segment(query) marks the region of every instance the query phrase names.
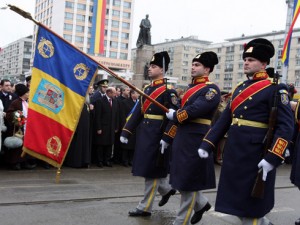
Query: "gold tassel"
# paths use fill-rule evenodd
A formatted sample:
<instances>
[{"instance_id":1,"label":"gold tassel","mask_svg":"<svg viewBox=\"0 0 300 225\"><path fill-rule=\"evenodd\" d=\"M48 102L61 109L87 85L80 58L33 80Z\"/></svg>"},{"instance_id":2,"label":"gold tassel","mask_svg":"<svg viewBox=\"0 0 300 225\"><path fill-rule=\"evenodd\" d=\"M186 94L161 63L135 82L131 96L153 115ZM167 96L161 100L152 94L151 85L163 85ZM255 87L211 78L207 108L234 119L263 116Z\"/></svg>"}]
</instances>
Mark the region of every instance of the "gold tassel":
<instances>
[{"instance_id":1,"label":"gold tassel","mask_svg":"<svg viewBox=\"0 0 300 225\"><path fill-rule=\"evenodd\" d=\"M58 167L56 174L56 184L59 184L60 182L61 169L59 168Z\"/></svg>"},{"instance_id":2,"label":"gold tassel","mask_svg":"<svg viewBox=\"0 0 300 225\"><path fill-rule=\"evenodd\" d=\"M25 151L22 151L21 156L23 159L25 157L26 153Z\"/></svg>"}]
</instances>

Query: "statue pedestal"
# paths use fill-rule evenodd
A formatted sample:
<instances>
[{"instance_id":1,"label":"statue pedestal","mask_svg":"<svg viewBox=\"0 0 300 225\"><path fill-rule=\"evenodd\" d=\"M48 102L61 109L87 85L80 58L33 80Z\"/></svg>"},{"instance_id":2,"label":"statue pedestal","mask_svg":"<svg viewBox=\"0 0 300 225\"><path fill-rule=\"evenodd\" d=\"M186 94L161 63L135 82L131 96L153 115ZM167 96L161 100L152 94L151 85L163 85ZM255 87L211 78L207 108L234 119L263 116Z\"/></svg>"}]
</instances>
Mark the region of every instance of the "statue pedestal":
<instances>
[{"instance_id":1,"label":"statue pedestal","mask_svg":"<svg viewBox=\"0 0 300 225\"><path fill-rule=\"evenodd\" d=\"M144 76L144 69L147 62L149 64L154 53L154 46L150 45L144 45L140 48L137 48L136 51L136 57L134 60L134 69L133 67L134 74L132 78L132 84L133 84L140 89L141 89L144 83L149 83L150 81L151 80L146 80Z\"/></svg>"}]
</instances>

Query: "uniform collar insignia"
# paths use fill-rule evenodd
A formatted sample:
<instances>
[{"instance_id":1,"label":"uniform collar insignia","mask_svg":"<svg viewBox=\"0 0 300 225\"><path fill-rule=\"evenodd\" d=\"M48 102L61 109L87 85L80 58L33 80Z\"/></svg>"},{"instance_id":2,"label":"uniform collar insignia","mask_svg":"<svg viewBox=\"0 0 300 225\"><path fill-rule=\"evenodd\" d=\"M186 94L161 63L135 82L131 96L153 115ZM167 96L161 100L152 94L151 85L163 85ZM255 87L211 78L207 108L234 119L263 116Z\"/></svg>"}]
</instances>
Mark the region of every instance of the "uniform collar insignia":
<instances>
[{"instance_id":1,"label":"uniform collar insignia","mask_svg":"<svg viewBox=\"0 0 300 225\"><path fill-rule=\"evenodd\" d=\"M152 82L151 86L156 86L162 84L164 84L165 83L163 77L162 79L158 79L153 81Z\"/></svg>"},{"instance_id":2,"label":"uniform collar insignia","mask_svg":"<svg viewBox=\"0 0 300 225\"><path fill-rule=\"evenodd\" d=\"M201 77L197 77L193 78L192 83L192 84L196 84L205 83L209 81L209 78L207 76L203 76Z\"/></svg>"},{"instance_id":3,"label":"uniform collar insignia","mask_svg":"<svg viewBox=\"0 0 300 225\"><path fill-rule=\"evenodd\" d=\"M255 80L263 80L269 78L269 77L266 71L260 71L258 72L257 72L254 74L252 79Z\"/></svg>"}]
</instances>

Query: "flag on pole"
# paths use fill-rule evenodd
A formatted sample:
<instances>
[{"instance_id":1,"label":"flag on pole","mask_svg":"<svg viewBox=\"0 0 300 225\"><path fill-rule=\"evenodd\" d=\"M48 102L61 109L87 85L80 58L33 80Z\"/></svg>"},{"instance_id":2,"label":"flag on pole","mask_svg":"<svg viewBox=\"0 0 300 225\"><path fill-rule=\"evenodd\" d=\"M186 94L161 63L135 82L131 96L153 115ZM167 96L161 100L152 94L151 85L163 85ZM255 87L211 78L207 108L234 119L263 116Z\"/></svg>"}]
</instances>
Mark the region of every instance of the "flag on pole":
<instances>
[{"instance_id":1,"label":"flag on pole","mask_svg":"<svg viewBox=\"0 0 300 225\"><path fill-rule=\"evenodd\" d=\"M29 105L25 136L24 139L23 152L45 161L60 169L68 150L69 146L78 123L79 119L85 100L85 96L94 76L97 74L97 63L51 31L43 26L39 26L36 41L35 53L30 90Z\"/></svg>"},{"instance_id":2,"label":"flag on pole","mask_svg":"<svg viewBox=\"0 0 300 225\"><path fill-rule=\"evenodd\" d=\"M284 45L282 52L282 63L286 66L288 66L289 62L289 59L290 45L293 29L294 26L296 22L300 12L300 1L298 0L294 0L293 18L292 21L291 25L288 32L285 40Z\"/></svg>"},{"instance_id":3,"label":"flag on pole","mask_svg":"<svg viewBox=\"0 0 300 225\"><path fill-rule=\"evenodd\" d=\"M106 0L98 0L94 1L94 7L92 23L91 38L91 44L90 53L95 54L103 54L104 52L104 46L105 26L106 6Z\"/></svg>"}]
</instances>

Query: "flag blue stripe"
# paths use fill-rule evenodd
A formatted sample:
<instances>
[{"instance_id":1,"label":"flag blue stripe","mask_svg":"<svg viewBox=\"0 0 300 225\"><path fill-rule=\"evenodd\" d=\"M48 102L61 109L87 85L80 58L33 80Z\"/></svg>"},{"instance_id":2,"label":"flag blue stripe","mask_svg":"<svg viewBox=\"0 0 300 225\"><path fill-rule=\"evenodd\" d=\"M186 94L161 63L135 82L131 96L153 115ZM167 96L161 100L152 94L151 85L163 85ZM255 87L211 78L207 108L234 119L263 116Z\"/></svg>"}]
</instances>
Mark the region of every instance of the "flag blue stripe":
<instances>
[{"instance_id":1,"label":"flag blue stripe","mask_svg":"<svg viewBox=\"0 0 300 225\"><path fill-rule=\"evenodd\" d=\"M41 70L49 75L53 77L76 93L82 96L85 96L88 87L94 74L98 67L97 63L93 61L71 45L67 43L46 29L40 26L39 29L36 41L36 45L34 61L33 66L36 68ZM77 71L75 67L81 64L82 65L84 64L89 70L86 78L82 80L76 79L75 74L79 74L85 71L83 70L77 69ZM40 52L43 46L45 47L47 54L50 52L54 52L52 56L46 59ZM49 48L49 45L43 45L42 40L46 40L51 42L53 49Z\"/></svg>"}]
</instances>

